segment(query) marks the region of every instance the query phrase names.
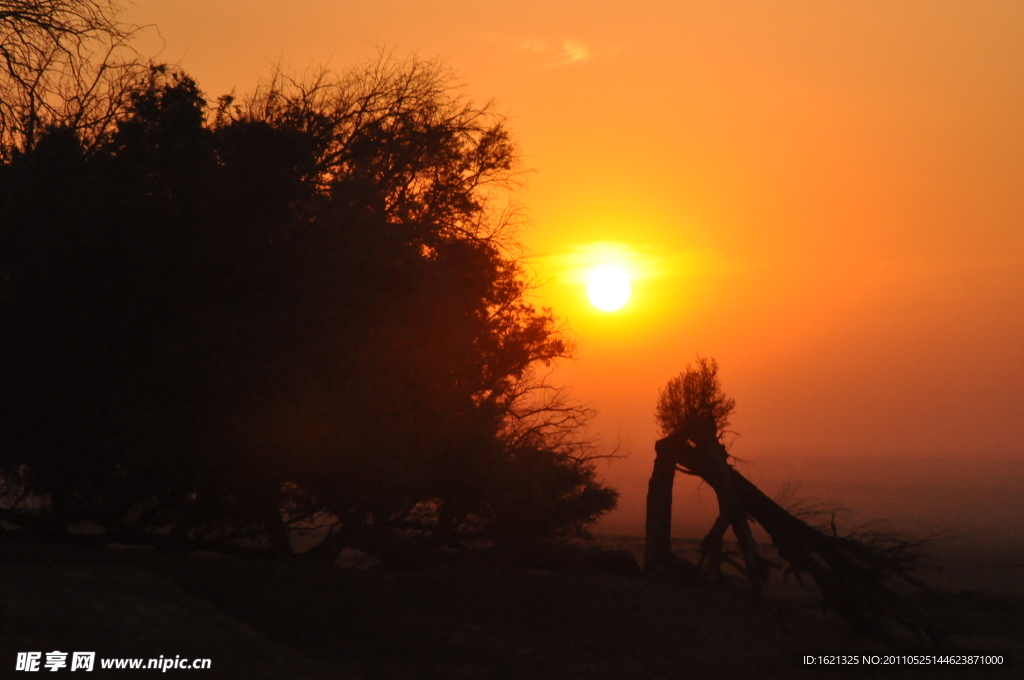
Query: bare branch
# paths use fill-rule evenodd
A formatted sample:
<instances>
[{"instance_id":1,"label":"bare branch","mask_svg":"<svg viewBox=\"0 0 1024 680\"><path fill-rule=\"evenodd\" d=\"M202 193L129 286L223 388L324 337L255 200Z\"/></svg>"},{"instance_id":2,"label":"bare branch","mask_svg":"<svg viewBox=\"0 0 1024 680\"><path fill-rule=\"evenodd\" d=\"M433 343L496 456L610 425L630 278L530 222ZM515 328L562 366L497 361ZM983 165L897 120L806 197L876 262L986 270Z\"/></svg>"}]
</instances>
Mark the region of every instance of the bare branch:
<instances>
[{"instance_id":1,"label":"bare branch","mask_svg":"<svg viewBox=\"0 0 1024 680\"><path fill-rule=\"evenodd\" d=\"M119 6L110 0L0 0L0 158L8 158L15 153L30 153L47 129L59 127L73 130L88 150L94 148L97 141L109 131L125 104L127 92L146 69L129 43L139 28L118 21Z\"/></svg>"}]
</instances>

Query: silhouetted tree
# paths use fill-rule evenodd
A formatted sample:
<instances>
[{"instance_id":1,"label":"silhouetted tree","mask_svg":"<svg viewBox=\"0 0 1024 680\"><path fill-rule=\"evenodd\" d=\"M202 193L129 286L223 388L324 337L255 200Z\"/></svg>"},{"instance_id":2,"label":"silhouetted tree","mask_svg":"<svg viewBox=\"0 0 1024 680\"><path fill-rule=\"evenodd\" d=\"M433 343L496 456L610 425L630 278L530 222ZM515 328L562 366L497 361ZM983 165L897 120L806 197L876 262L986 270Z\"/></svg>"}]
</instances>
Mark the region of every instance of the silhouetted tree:
<instances>
[{"instance_id":1,"label":"silhouetted tree","mask_svg":"<svg viewBox=\"0 0 1024 680\"><path fill-rule=\"evenodd\" d=\"M755 590L759 591L767 578L767 565L759 553L748 524L746 513L731 486L727 451L721 441L730 415L735 407L735 401L723 393L718 376L718 364L713 358L698 358L696 364L671 380L660 393L656 411L656 419L665 437L685 438L691 445L713 450L708 459L708 467L703 471L712 477L719 504L719 517L703 542L701 562L716 571L724 557L722 543L726 529L732 528L743 554L745 569ZM654 473L649 484L645 562L650 569L681 567L670 548L671 497L674 474L679 464L676 455L659 453L656 458Z\"/></svg>"},{"instance_id":2,"label":"silhouetted tree","mask_svg":"<svg viewBox=\"0 0 1024 680\"><path fill-rule=\"evenodd\" d=\"M1 305L11 328L3 354L3 466L8 518L54 532L80 518L99 522L118 540L226 541L248 537L287 550L288 526L315 518L335 522L331 550L351 543L386 554L401 535L448 543L474 537L546 536L581 528L615 504L615 493L597 483L578 429L586 413L533 378L535 370L569 353L549 311L530 306L508 215L497 211L496 199L516 177L516 150L500 117L461 98L437 65L381 60L348 75L292 80L278 74L241 103L226 97L210 108L193 80L171 68L153 67L133 84L106 129L48 125L0 164L0 213L4 214ZM151 536L158 525L171 533L161 540Z\"/></svg>"},{"instance_id":3,"label":"silhouetted tree","mask_svg":"<svg viewBox=\"0 0 1024 680\"><path fill-rule=\"evenodd\" d=\"M584 452L568 445L567 431L577 432L584 412L560 399L544 401L544 390L530 389L533 367L566 355L569 349L554 330L549 312L537 313L524 299L525 283L515 259L509 256L510 224L490 208L496 193L515 179L516 153L502 121L488 110L457 98L446 73L435 65L416 62L399 66L382 60L344 78L321 72L303 83L278 74L243 103L227 108L222 118L242 127L266 125L312 133L317 141L314 181L320 210L347 228L343 234L331 233L323 253L342 247L348 271L338 273L335 260L324 260L318 291L342 293L327 306L340 312L327 322L337 324L337 334L317 332L318 344L330 337L342 338L352 349L339 357L330 346L304 349L305 357L328 351L331 380L345 389L317 387L302 394L333 392L342 402L335 412L345 415L319 428L321 439L308 455L310 473L302 482L340 521L341 535L358 542L369 527L373 533L429 529L440 539L499 526L540 533L591 520L614 504L614 494L595 483ZM544 494L551 508L547 527L523 521L513 503L502 501L504 495ZM538 456L546 462L550 476L516 474L524 465L539 469Z\"/></svg>"},{"instance_id":4,"label":"silhouetted tree","mask_svg":"<svg viewBox=\"0 0 1024 680\"><path fill-rule=\"evenodd\" d=\"M839 535L833 522L830 534L811 526L770 499L730 464L730 457L720 438L736 403L722 392L714 359L698 359L697 364L672 380L660 394L656 416L665 436L655 444L656 458L648 492L645 570L696 580L706 573L718 575L723 561L728 561L745 575L755 594L767 583L771 563L761 555L750 531L748 517L759 523L772 539L781 557L788 562L787 574L809 574L821 592L826 607L837 610L855 630L886 636L888 624L894 622L932 642L937 640L930 624L901 594L901 586L924 587L911 573L917 546L913 542L876 533ZM719 505L719 516L701 545L701 562L696 566L673 554L670 548L672 484L675 471L700 477L714 489ZM743 557L742 564L731 560L722 550L723 534L731 526Z\"/></svg>"},{"instance_id":5,"label":"silhouetted tree","mask_svg":"<svg viewBox=\"0 0 1024 680\"><path fill-rule=\"evenodd\" d=\"M660 391L655 416L663 437L688 427L693 423L700 422L714 423L718 436L723 435L729 424L729 417L735 409L735 400L726 396L722 390L718 374L718 365L715 359L698 357L695 366L687 366L685 371L668 382L664 389Z\"/></svg>"}]
</instances>

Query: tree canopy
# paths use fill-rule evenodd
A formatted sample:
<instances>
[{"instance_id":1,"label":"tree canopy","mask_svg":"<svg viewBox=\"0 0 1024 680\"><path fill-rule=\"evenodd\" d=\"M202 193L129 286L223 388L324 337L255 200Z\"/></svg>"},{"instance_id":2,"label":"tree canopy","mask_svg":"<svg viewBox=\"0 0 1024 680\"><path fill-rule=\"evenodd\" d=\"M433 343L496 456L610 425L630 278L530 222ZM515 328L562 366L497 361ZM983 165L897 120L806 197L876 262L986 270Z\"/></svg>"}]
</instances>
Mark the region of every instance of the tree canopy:
<instances>
[{"instance_id":1,"label":"tree canopy","mask_svg":"<svg viewBox=\"0 0 1024 680\"><path fill-rule=\"evenodd\" d=\"M135 70L104 126L83 129L69 112L54 108L42 128L28 135L21 123L0 119L6 152L0 165L0 307L7 327L1 361L3 517L40 530L61 531L71 521L90 519L118 539L222 543L243 538L287 550L287 529L313 520L331 522L341 544L381 545L399 535L446 543L473 538L543 537L579 530L615 504L616 493L598 483L579 429L587 413L537 378L537 370L571 352L552 315L529 304L527 279L517 258L513 219L498 200L515 182L519 168L516 148L501 116L462 97L446 70L435 63L381 59L342 75L325 72L294 78L279 72L248 96L209 102L189 75L164 65Z\"/></svg>"},{"instance_id":2,"label":"tree canopy","mask_svg":"<svg viewBox=\"0 0 1024 680\"><path fill-rule=\"evenodd\" d=\"M735 409L735 401L723 392L718 374L718 364L714 358L697 357L696 364L692 366L687 364L684 371L669 381L659 394L655 417L663 437L703 423L713 425L716 433L720 436L729 425L729 417Z\"/></svg>"}]
</instances>

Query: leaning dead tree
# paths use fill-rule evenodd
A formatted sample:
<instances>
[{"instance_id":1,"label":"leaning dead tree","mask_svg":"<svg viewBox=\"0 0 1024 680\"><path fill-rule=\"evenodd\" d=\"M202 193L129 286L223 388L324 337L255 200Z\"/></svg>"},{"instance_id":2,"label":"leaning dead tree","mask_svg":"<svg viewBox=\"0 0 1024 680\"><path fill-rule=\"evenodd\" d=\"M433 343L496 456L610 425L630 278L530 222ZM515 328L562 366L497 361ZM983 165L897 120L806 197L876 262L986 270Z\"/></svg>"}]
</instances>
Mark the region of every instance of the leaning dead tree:
<instances>
[{"instance_id":1,"label":"leaning dead tree","mask_svg":"<svg viewBox=\"0 0 1024 680\"><path fill-rule=\"evenodd\" d=\"M735 403L721 392L714 359L698 359L697 365L669 383L660 396L657 416L665 436L655 444L656 458L648 492L645 561L645 570L691 579L719 573L723 561L739 569L755 593L760 593L768 581L770 568L777 565L762 555L750 531L750 519L762 526L776 547L780 558L788 562L787 575L809 575L821 591L824 606L838 612L857 632L885 633L894 623L930 642L936 641L927 621L905 599L907 588L921 589L925 586L911 575L915 543L879 535L840 536L833 525L831 533L821 531L781 507L735 469L721 438ZM696 566L671 551L671 518L672 488L675 471L702 478L715 492L720 514L702 543L700 562ZM732 528L742 560L736 561L722 549L727 529Z\"/></svg>"}]
</instances>

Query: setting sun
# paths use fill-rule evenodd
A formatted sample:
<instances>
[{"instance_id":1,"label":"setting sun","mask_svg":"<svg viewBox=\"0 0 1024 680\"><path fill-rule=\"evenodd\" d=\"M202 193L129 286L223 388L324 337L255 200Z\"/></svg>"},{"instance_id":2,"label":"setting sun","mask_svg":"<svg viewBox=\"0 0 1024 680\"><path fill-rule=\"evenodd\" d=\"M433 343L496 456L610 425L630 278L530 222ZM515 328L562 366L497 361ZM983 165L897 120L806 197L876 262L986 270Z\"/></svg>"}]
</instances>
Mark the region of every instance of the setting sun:
<instances>
[{"instance_id":1,"label":"setting sun","mask_svg":"<svg viewBox=\"0 0 1024 680\"><path fill-rule=\"evenodd\" d=\"M596 308L608 312L615 311L622 308L628 301L631 295L631 286L625 271L617 265L604 265L594 268L590 274L587 289L587 294L590 301Z\"/></svg>"}]
</instances>

